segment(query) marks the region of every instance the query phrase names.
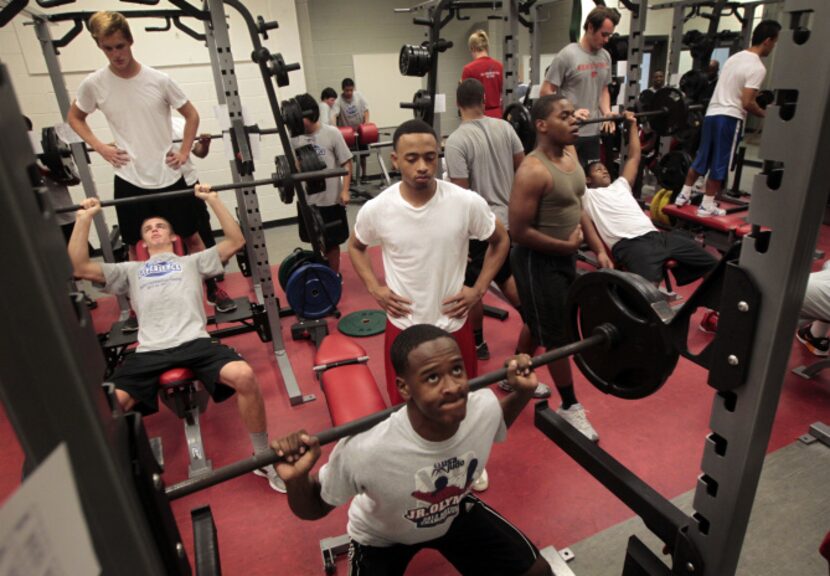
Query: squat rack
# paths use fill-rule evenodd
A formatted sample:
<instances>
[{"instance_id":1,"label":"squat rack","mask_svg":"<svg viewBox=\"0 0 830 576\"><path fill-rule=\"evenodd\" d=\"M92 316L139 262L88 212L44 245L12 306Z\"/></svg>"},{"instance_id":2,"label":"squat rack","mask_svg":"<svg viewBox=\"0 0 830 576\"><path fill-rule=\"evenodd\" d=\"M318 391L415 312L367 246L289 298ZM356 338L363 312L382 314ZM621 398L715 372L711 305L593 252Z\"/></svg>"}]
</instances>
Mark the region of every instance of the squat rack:
<instances>
[{"instance_id":1,"label":"squat rack","mask_svg":"<svg viewBox=\"0 0 830 576\"><path fill-rule=\"evenodd\" d=\"M245 183L253 181L254 163L248 130L243 124L241 99L238 92L224 5L228 4L240 13L248 28L274 117L283 150L292 168L296 165L293 152L270 76L275 75L275 59L259 40L259 35L267 36L267 32L278 27L277 22L265 22L261 16L257 22L244 5L236 0L208 0L205 10L196 9L184 0L169 0L177 9L122 11L126 18L164 18L167 26L146 29L152 32L170 30L171 23L195 40L207 42L219 104L227 107L231 125L230 129L234 160L229 161L234 182L242 186L236 189L237 213L246 242L245 248L257 301L266 311L273 350L290 404L295 405L314 400L315 394L302 395L284 346L280 321L281 314L272 279L256 191ZM32 19L62 115L65 119L71 105L58 58L59 48L65 47L83 31L84 24L94 12L72 12L57 14L42 14L26 9L25 13ZM99 197L89 166L84 142L70 144L86 197ZM112 263L114 259L106 222L102 213L94 220L105 260ZM295 183L295 191L307 229L315 229L310 217L305 191L300 183ZM7 5L0 14L0 23L5 24L25 8L26 2ZM52 39L49 23L72 21L73 27L60 39ZM193 18L204 23L205 33L201 34L184 23L182 18ZM121 320L126 318L129 307L125 297L120 296ZM314 251L323 254L316 234L311 234ZM299 69L299 65L286 65L282 62L281 73Z\"/></svg>"}]
</instances>

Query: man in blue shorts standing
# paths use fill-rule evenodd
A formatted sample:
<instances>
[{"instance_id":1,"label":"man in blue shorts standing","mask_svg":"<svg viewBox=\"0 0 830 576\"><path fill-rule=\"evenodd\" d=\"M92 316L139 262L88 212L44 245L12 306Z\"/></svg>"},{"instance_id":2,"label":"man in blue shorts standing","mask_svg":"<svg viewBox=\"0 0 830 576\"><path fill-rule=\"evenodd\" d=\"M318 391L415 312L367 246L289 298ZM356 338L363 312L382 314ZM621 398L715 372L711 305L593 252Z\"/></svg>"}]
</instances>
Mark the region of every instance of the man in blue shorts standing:
<instances>
[{"instance_id":1,"label":"man in blue shorts standing","mask_svg":"<svg viewBox=\"0 0 830 576\"><path fill-rule=\"evenodd\" d=\"M693 163L688 173L683 187L675 202L679 206L685 205L691 199L693 183L701 176L708 175L704 198L697 212L698 217L719 216L725 215L725 210L718 207L714 199L721 190L728 171L731 158L741 133L743 123L748 112L762 118L766 113L757 103L755 99L766 75L766 69L761 60L771 53L777 41L781 25L773 20L764 20L757 25L752 34L751 47L732 56L726 61L707 109L702 131L701 141Z\"/></svg>"}]
</instances>

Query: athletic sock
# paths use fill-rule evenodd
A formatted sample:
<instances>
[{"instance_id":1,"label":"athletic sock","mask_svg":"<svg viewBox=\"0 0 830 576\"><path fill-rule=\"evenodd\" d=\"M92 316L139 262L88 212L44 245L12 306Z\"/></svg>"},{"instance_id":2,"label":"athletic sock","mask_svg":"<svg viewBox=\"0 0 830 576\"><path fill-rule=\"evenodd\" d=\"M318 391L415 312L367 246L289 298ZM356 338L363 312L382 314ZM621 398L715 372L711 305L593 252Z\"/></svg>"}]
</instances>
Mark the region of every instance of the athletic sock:
<instances>
[{"instance_id":1,"label":"athletic sock","mask_svg":"<svg viewBox=\"0 0 830 576\"><path fill-rule=\"evenodd\" d=\"M704 195L701 206L701 208L714 208L715 206L715 201L714 196L706 195Z\"/></svg>"},{"instance_id":2,"label":"athletic sock","mask_svg":"<svg viewBox=\"0 0 830 576\"><path fill-rule=\"evenodd\" d=\"M483 334L483 329L482 329L473 330L473 332L476 346L481 346L481 343L482 345L484 341Z\"/></svg>"},{"instance_id":3,"label":"athletic sock","mask_svg":"<svg viewBox=\"0 0 830 576\"><path fill-rule=\"evenodd\" d=\"M262 432L258 433L250 433L250 437L252 444L255 455L269 450L268 436L267 432Z\"/></svg>"},{"instance_id":4,"label":"athletic sock","mask_svg":"<svg viewBox=\"0 0 830 576\"><path fill-rule=\"evenodd\" d=\"M683 186L681 190L680 195L687 198L691 196L693 191L693 186L687 185L683 185Z\"/></svg>"},{"instance_id":5,"label":"athletic sock","mask_svg":"<svg viewBox=\"0 0 830 576\"><path fill-rule=\"evenodd\" d=\"M562 408L566 410L570 408L572 405L577 403L577 400L575 394L574 386L572 384L565 387L556 387L562 400Z\"/></svg>"}]
</instances>

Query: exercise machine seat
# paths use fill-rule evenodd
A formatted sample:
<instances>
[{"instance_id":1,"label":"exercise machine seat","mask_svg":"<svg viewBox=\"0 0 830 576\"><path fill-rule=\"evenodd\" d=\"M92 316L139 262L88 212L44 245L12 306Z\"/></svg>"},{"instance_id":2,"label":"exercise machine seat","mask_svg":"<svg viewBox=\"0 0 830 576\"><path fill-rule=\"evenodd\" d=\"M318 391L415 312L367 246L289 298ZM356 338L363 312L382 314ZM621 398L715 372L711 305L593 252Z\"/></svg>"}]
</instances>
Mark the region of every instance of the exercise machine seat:
<instances>
[{"instance_id":1,"label":"exercise machine seat","mask_svg":"<svg viewBox=\"0 0 830 576\"><path fill-rule=\"evenodd\" d=\"M725 233L734 232L740 227L746 224L745 220L746 212L728 214L721 216L713 216L701 217L697 215L698 207L689 204L679 207L673 204L668 204L663 209L664 214L682 220Z\"/></svg>"},{"instance_id":2,"label":"exercise machine seat","mask_svg":"<svg viewBox=\"0 0 830 576\"><path fill-rule=\"evenodd\" d=\"M368 357L363 347L342 334L332 333L323 339L315 355L315 370L326 398L333 425L338 426L382 410L386 408L386 404L367 365Z\"/></svg>"}]
</instances>

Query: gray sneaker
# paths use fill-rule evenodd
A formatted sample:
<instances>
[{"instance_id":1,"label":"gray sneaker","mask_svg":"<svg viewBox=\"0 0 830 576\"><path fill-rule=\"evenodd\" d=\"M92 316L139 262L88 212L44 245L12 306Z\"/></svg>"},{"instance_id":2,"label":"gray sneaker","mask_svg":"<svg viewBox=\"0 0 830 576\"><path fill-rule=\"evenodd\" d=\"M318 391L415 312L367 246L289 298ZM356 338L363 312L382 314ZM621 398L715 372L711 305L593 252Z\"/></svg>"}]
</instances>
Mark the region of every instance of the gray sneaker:
<instances>
[{"instance_id":1,"label":"gray sneaker","mask_svg":"<svg viewBox=\"0 0 830 576\"><path fill-rule=\"evenodd\" d=\"M533 399L545 399L549 398L551 394L551 390L549 386L543 383L539 383L533 394ZM513 388L510 385L507 380L502 380L497 383L500 389L506 392L512 392Z\"/></svg>"},{"instance_id":2,"label":"gray sneaker","mask_svg":"<svg viewBox=\"0 0 830 576\"><path fill-rule=\"evenodd\" d=\"M270 487L277 492L285 494L287 491L284 481L278 475L274 466L270 465L265 467L254 470L254 474L258 476L268 478Z\"/></svg>"},{"instance_id":3,"label":"gray sneaker","mask_svg":"<svg viewBox=\"0 0 830 576\"><path fill-rule=\"evenodd\" d=\"M718 207L717 206L705 207L702 204L697 211L697 216L702 218L716 216L722 216L726 215L726 210Z\"/></svg>"},{"instance_id":4,"label":"gray sneaker","mask_svg":"<svg viewBox=\"0 0 830 576\"><path fill-rule=\"evenodd\" d=\"M587 418L585 409L578 403L572 405L567 409L560 408L555 412L590 440L598 443L599 437L597 433L590 423Z\"/></svg>"}]
</instances>

